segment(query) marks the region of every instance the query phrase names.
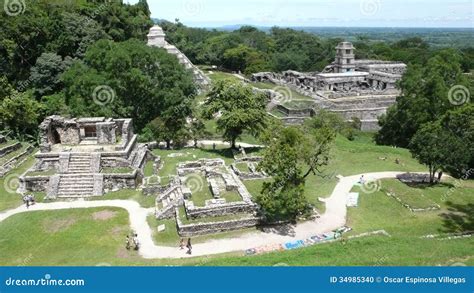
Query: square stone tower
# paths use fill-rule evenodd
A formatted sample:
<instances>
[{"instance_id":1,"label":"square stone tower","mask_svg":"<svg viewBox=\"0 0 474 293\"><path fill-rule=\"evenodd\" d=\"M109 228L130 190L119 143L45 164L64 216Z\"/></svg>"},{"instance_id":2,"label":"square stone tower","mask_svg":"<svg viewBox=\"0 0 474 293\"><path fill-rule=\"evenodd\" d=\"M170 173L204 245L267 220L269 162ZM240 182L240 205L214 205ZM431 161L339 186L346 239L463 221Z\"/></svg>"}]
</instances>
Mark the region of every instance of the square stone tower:
<instances>
[{"instance_id":1,"label":"square stone tower","mask_svg":"<svg viewBox=\"0 0 474 293\"><path fill-rule=\"evenodd\" d=\"M336 51L335 69L335 73L339 73L354 72L355 70L355 57L354 52L355 48L351 42L342 42L336 47L337 53Z\"/></svg>"},{"instance_id":2,"label":"square stone tower","mask_svg":"<svg viewBox=\"0 0 474 293\"><path fill-rule=\"evenodd\" d=\"M165 34L160 26L156 25L150 29L150 31L148 35L147 34L148 41L148 45L150 46L154 46L162 48L164 48L167 44L165 40Z\"/></svg>"}]
</instances>

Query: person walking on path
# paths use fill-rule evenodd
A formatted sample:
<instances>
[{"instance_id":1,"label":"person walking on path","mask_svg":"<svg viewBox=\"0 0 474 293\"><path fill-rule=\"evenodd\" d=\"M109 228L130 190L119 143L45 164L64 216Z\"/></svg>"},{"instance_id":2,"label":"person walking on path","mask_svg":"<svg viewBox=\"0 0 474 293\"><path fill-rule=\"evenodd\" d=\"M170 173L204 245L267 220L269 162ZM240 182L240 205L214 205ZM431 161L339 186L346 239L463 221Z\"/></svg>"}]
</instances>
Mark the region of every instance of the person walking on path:
<instances>
[{"instance_id":1,"label":"person walking on path","mask_svg":"<svg viewBox=\"0 0 474 293\"><path fill-rule=\"evenodd\" d=\"M191 255L192 253L192 249L191 238L188 238L187 244L186 246L188 249L187 254Z\"/></svg>"},{"instance_id":2,"label":"person walking on path","mask_svg":"<svg viewBox=\"0 0 474 293\"><path fill-rule=\"evenodd\" d=\"M128 234L126 237L126 249L129 250L130 250L131 245L130 244L130 238Z\"/></svg>"},{"instance_id":3,"label":"person walking on path","mask_svg":"<svg viewBox=\"0 0 474 293\"><path fill-rule=\"evenodd\" d=\"M135 250L139 250L139 243L138 236L135 232L133 239L134 245L135 246Z\"/></svg>"},{"instance_id":4,"label":"person walking on path","mask_svg":"<svg viewBox=\"0 0 474 293\"><path fill-rule=\"evenodd\" d=\"M184 238L181 238L180 243L180 249L183 250L185 246L185 242Z\"/></svg>"}]
</instances>

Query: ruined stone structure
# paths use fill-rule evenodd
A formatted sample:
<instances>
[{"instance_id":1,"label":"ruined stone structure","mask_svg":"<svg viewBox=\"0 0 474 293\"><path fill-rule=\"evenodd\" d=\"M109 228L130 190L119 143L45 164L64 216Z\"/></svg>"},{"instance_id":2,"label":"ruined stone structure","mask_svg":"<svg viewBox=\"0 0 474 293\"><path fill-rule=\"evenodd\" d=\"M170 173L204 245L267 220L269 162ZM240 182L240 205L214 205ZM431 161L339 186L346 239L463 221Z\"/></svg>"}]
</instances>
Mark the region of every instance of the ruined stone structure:
<instances>
[{"instance_id":1,"label":"ruined stone structure","mask_svg":"<svg viewBox=\"0 0 474 293\"><path fill-rule=\"evenodd\" d=\"M77 198L95 196L100 196L106 191L124 188L136 188L143 177L143 169L147 159L151 159L152 155L145 144L137 144L137 137L134 133L132 119L116 119L100 117L70 119L59 116L49 116L39 125L40 133L40 151L35 154L36 164L20 178L22 191L46 191L48 198ZM125 173L115 172L114 168L121 168L130 171ZM28 176L32 172L40 175Z\"/></svg>"},{"instance_id":2,"label":"ruined stone structure","mask_svg":"<svg viewBox=\"0 0 474 293\"><path fill-rule=\"evenodd\" d=\"M156 216L158 219L171 218L176 218L178 233L182 236L192 236L253 227L259 223L259 219L256 215L257 210L257 206L252 200L249 192L236 174L231 169L227 167L222 159L202 159L198 161L186 162L178 164L177 170L178 174L166 189L159 192L156 199ZM187 185L188 180L199 180L192 174L203 174L207 181L198 183L203 184L202 188L209 188L214 198L206 200L204 206L196 206L193 201L193 197L192 192ZM237 201L228 202L222 196L222 192L231 191L238 193L241 199ZM226 220L211 220L214 218L224 216L239 216ZM183 220L192 221L184 224ZM208 219L205 221L201 221L201 219ZM182 210L180 215L180 206Z\"/></svg>"},{"instance_id":3,"label":"ruined stone structure","mask_svg":"<svg viewBox=\"0 0 474 293\"><path fill-rule=\"evenodd\" d=\"M388 107L394 103L399 92L395 85L401 78L406 69L406 65L400 62L373 60L356 60L354 53L355 47L349 42L342 42L336 48L336 60L321 72L302 73L290 70L279 73L266 72L254 74L252 80L258 82L268 82L289 87L304 95L314 97L314 105L310 109L325 109L339 113L346 119L351 120L354 116L361 120L363 130L374 130L378 128L377 122L379 116L385 113ZM302 121L301 117L288 117L289 120L298 123ZM296 109L287 109L291 111Z\"/></svg>"},{"instance_id":4,"label":"ruined stone structure","mask_svg":"<svg viewBox=\"0 0 474 293\"><path fill-rule=\"evenodd\" d=\"M210 84L210 79L185 56L178 48L173 45L169 44L165 39L165 34L160 26L156 25L150 29L148 36L148 45L165 49L168 53L176 56L181 64L187 69L192 71L193 74L197 83L202 86L206 86Z\"/></svg>"}]
</instances>

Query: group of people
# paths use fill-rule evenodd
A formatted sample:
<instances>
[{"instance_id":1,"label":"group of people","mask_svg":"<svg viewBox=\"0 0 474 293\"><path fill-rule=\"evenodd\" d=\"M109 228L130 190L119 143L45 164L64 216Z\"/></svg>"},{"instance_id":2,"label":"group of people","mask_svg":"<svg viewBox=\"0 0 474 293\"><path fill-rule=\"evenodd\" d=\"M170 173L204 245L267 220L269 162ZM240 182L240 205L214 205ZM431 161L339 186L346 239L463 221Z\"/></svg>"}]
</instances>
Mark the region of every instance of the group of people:
<instances>
[{"instance_id":1,"label":"group of people","mask_svg":"<svg viewBox=\"0 0 474 293\"><path fill-rule=\"evenodd\" d=\"M126 249L129 250L131 249L133 243L134 250L139 250L139 246L140 246L138 238L138 235L136 233L132 233L132 237L131 238L128 234L126 237Z\"/></svg>"},{"instance_id":2,"label":"group of people","mask_svg":"<svg viewBox=\"0 0 474 293\"><path fill-rule=\"evenodd\" d=\"M185 239L181 238L180 245L180 249L184 249L185 246L188 249L186 253L190 255L192 254L192 249L191 238L188 238L186 245L185 244Z\"/></svg>"},{"instance_id":3,"label":"group of people","mask_svg":"<svg viewBox=\"0 0 474 293\"><path fill-rule=\"evenodd\" d=\"M22 199L28 209L31 205L35 204L35 200L34 195L29 194L25 194L27 195L24 195Z\"/></svg>"}]
</instances>

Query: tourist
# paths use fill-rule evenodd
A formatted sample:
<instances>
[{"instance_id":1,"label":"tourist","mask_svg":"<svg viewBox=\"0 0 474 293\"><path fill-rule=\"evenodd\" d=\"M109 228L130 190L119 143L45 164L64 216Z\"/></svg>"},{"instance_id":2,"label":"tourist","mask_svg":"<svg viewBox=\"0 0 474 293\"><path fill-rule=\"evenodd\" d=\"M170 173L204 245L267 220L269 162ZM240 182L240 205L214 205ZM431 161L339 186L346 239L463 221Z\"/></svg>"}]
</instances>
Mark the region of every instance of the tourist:
<instances>
[{"instance_id":1,"label":"tourist","mask_svg":"<svg viewBox=\"0 0 474 293\"><path fill-rule=\"evenodd\" d=\"M180 243L180 249L183 250L185 246L185 242L184 238L181 238Z\"/></svg>"},{"instance_id":2,"label":"tourist","mask_svg":"<svg viewBox=\"0 0 474 293\"><path fill-rule=\"evenodd\" d=\"M362 175L359 180L359 182L360 184L364 184L365 182L364 175Z\"/></svg>"},{"instance_id":3,"label":"tourist","mask_svg":"<svg viewBox=\"0 0 474 293\"><path fill-rule=\"evenodd\" d=\"M127 234L126 239L126 249L129 250L130 250L131 245L130 244L130 238Z\"/></svg>"},{"instance_id":4,"label":"tourist","mask_svg":"<svg viewBox=\"0 0 474 293\"><path fill-rule=\"evenodd\" d=\"M188 238L187 244L186 246L188 249L187 254L191 255L192 253L192 249L191 238Z\"/></svg>"},{"instance_id":5,"label":"tourist","mask_svg":"<svg viewBox=\"0 0 474 293\"><path fill-rule=\"evenodd\" d=\"M138 236L135 232L133 239L134 245L135 246L135 250L139 250L139 243Z\"/></svg>"}]
</instances>

